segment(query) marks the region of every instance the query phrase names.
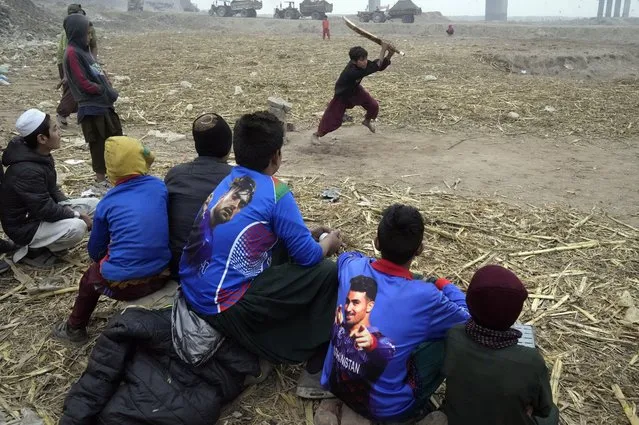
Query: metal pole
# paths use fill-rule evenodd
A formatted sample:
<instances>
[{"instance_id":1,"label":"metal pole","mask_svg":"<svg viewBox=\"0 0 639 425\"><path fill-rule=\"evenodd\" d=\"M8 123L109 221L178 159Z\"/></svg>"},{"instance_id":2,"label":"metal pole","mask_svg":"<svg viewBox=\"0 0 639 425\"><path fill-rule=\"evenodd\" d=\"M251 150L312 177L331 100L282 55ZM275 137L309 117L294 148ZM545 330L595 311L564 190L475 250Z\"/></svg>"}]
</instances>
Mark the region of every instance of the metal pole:
<instances>
[{"instance_id":1,"label":"metal pole","mask_svg":"<svg viewBox=\"0 0 639 425\"><path fill-rule=\"evenodd\" d=\"M625 18L629 18L630 16L630 14L631 0L625 0L623 12L623 17Z\"/></svg>"},{"instance_id":2,"label":"metal pole","mask_svg":"<svg viewBox=\"0 0 639 425\"><path fill-rule=\"evenodd\" d=\"M619 18L621 15L621 4L622 0L615 0L614 11L614 17Z\"/></svg>"},{"instance_id":3,"label":"metal pole","mask_svg":"<svg viewBox=\"0 0 639 425\"><path fill-rule=\"evenodd\" d=\"M606 17L612 17L613 0L607 0L606 9Z\"/></svg>"},{"instance_id":4,"label":"metal pole","mask_svg":"<svg viewBox=\"0 0 639 425\"><path fill-rule=\"evenodd\" d=\"M597 16L599 19L603 18L604 13L605 1L606 0L599 0L599 4ZM625 0L628 1L630 0Z\"/></svg>"}]
</instances>

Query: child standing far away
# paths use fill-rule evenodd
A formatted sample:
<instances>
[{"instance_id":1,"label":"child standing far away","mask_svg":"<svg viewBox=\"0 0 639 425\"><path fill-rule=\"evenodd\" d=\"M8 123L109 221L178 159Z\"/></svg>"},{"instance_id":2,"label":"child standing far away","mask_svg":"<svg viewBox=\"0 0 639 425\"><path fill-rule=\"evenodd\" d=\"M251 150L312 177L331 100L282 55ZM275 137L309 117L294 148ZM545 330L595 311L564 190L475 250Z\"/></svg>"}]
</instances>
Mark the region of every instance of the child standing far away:
<instances>
[{"instance_id":1,"label":"child standing far away","mask_svg":"<svg viewBox=\"0 0 639 425\"><path fill-rule=\"evenodd\" d=\"M325 40L327 37L329 41L330 39L330 32L329 21L327 17L325 16L322 21L322 28L323 32L322 33L323 40Z\"/></svg>"},{"instance_id":2,"label":"child standing far away","mask_svg":"<svg viewBox=\"0 0 639 425\"><path fill-rule=\"evenodd\" d=\"M64 56L64 74L72 94L78 105L78 121L81 126L85 140L89 145L93 169L99 187L109 188L106 178L107 171L104 158L105 140L113 136L122 136L122 129L119 117L114 110L114 103L118 97L118 93L112 86L101 67L92 54L89 47L89 33L90 27L88 19L83 14L72 14L65 19L64 26L67 35L68 43Z\"/></svg>"},{"instance_id":3,"label":"child standing far away","mask_svg":"<svg viewBox=\"0 0 639 425\"><path fill-rule=\"evenodd\" d=\"M519 330L511 328L521 313L524 302L528 296L527 290L514 273L498 265L488 265L478 270L472 278L467 293L467 302L472 319L466 323L450 330L446 343L446 353L443 372L446 378L446 394L443 410L450 425L492 425L497 424L520 425L558 425L559 413L553 401L547 368L543 358L537 349L518 345L518 340L522 335Z\"/></svg>"},{"instance_id":4,"label":"child standing far away","mask_svg":"<svg viewBox=\"0 0 639 425\"><path fill-rule=\"evenodd\" d=\"M396 204L386 209L379 224L375 246L381 253L381 259L370 258L356 252L343 253L338 260L338 296L329 349L325 359L321 383L354 411L374 421L399 422L420 420L427 412L429 398L443 381L440 372L444 356L444 337L450 328L468 320L465 297L461 290L444 278L425 281L410 272L412 261L423 252L424 221L419 211L413 207Z\"/></svg>"},{"instance_id":5,"label":"child standing far away","mask_svg":"<svg viewBox=\"0 0 639 425\"><path fill-rule=\"evenodd\" d=\"M380 57L373 61L368 60L368 52L363 48L359 46L351 48L349 52L350 61L340 75L335 85L335 94L324 113L317 130L312 137L313 144L318 143L320 138L329 133L338 129L342 124L345 111L361 105L366 111L365 119L361 123L375 133L375 126L373 121L377 118L379 110L378 102L360 85L363 78L376 72L385 70L390 64L390 60L394 53L394 47L387 42L382 42Z\"/></svg>"},{"instance_id":6,"label":"child standing far away","mask_svg":"<svg viewBox=\"0 0 639 425\"><path fill-rule=\"evenodd\" d=\"M167 190L162 180L146 174L154 159L154 155L136 139L121 136L109 138L106 142L105 157L109 178L114 186L98 204L88 245L89 255L94 262L83 275L80 281L78 294L71 314L67 320L56 325L52 331L55 338L76 343L83 343L88 339L86 329L101 294L120 301L132 301L153 293L163 287L170 277L168 268L170 259L167 201Z\"/></svg>"}]
</instances>

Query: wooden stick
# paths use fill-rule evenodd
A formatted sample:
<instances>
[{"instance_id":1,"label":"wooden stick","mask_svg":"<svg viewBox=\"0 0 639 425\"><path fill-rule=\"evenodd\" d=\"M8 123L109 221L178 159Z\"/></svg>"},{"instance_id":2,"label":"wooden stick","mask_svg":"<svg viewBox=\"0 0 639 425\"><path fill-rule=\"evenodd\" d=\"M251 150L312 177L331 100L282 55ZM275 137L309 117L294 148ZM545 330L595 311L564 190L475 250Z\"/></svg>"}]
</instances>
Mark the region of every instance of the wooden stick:
<instances>
[{"instance_id":1,"label":"wooden stick","mask_svg":"<svg viewBox=\"0 0 639 425\"><path fill-rule=\"evenodd\" d=\"M4 299L8 298L14 294L24 289L25 286L22 282L21 284L15 287L4 294L5 295L0 296L0 301L4 300Z\"/></svg>"},{"instance_id":2,"label":"wooden stick","mask_svg":"<svg viewBox=\"0 0 639 425\"><path fill-rule=\"evenodd\" d=\"M558 302L554 304L549 308L538 316L527 322L526 324L531 325L538 321L544 317L549 313L558 308L569 299L570 295L566 294L565 296L561 298Z\"/></svg>"},{"instance_id":3,"label":"wooden stick","mask_svg":"<svg viewBox=\"0 0 639 425\"><path fill-rule=\"evenodd\" d=\"M540 254L573 250L591 248L599 246L601 242L595 241L587 241L585 242L574 243L563 246L531 251L526 251L514 253L508 255L514 257L536 255ZM624 241L616 241L614 242L608 242L611 244L617 243L621 244L626 242Z\"/></svg>"},{"instance_id":4,"label":"wooden stick","mask_svg":"<svg viewBox=\"0 0 639 425\"><path fill-rule=\"evenodd\" d=\"M625 414L629 421L630 425L639 425L639 417L634 413L634 409L627 400L621 389L618 384L613 384L612 389L615 396L622 407Z\"/></svg>"},{"instance_id":5,"label":"wooden stick","mask_svg":"<svg viewBox=\"0 0 639 425\"><path fill-rule=\"evenodd\" d=\"M480 262L485 260L490 254L490 251L469 262L463 265L459 271L460 273L470 267Z\"/></svg>"},{"instance_id":6,"label":"wooden stick","mask_svg":"<svg viewBox=\"0 0 639 425\"><path fill-rule=\"evenodd\" d=\"M598 321L592 314L581 308L573 305L573 307L583 314L584 316L594 323L598 323Z\"/></svg>"},{"instance_id":7,"label":"wooden stick","mask_svg":"<svg viewBox=\"0 0 639 425\"><path fill-rule=\"evenodd\" d=\"M553 295L535 294L530 294L529 293L528 298L535 299L550 300L554 300L556 297Z\"/></svg>"},{"instance_id":8,"label":"wooden stick","mask_svg":"<svg viewBox=\"0 0 639 425\"><path fill-rule=\"evenodd\" d=\"M639 229L632 226L628 224L614 218L608 215L608 219L609 218L618 224L628 228L636 232L639 232Z\"/></svg>"},{"instance_id":9,"label":"wooden stick","mask_svg":"<svg viewBox=\"0 0 639 425\"><path fill-rule=\"evenodd\" d=\"M553 401L556 406L558 401L559 395L559 381L562 371L563 364L561 359L559 357L555 363L552 370L551 379L551 388L553 397Z\"/></svg>"},{"instance_id":10,"label":"wooden stick","mask_svg":"<svg viewBox=\"0 0 639 425\"><path fill-rule=\"evenodd\" d=\"M79 288L76 286L72 287L69 287L60 289L53 291L40 294L35 296L31 298L32 300L36 300L49 297L68 293L78 291Z\"/></svg>"}]
</instances>

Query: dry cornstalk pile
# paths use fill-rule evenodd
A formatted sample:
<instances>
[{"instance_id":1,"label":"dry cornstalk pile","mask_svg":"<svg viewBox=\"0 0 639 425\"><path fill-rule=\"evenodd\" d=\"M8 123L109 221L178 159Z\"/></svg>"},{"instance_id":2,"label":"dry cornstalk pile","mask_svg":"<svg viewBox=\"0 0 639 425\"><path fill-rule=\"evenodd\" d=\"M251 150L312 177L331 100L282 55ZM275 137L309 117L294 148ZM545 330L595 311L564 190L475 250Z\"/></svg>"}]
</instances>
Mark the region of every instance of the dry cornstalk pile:
<instances>
[{"instance_id":1,"label":"dry cornstalk pile","mask_svg":"<svg viewBox=\"0 0 639 425\"><path fill-rule=\"evenodd\" d=\"M563 424L626 424L626 419L612 387L618 385L630 402L637 402L636 384L639 380L639 331L637 325L625 321L629 297L639 303L639 230L596 211L588 215L565 209L523 209L494 201L472 199L441 193L422 193L403 187L388 187L349 180L330 183L341 190L341 200L335 204L321 200L319 194L329 185L324 179L283 176L291 185L309 225L322 223L343 230L348 247L374 255L372 242L380 212L391 203L400 202L418 206L427 220L426 252L415 262L414 270L429 275L449 276L464 288L476 269L485 263L500 263L514 270L525 282L531 295L521 320L535 325L540 348L552 372L556 400L562 412ZM78 280L87 263L84 247L78 247L65 264L47 273L20 266L14 269L16 279L4 277L1 284L0 311L5 319L0 324L0 409L17 418L19 407L32 406L50 425L58 419L66 390L77 379L84 368L93 342L81 348L69 348L50 340L50 325L66 317L73 300ZM294 398L294 390L297 368L280 368L264 385L251 389L226 411L226 424L301 424L312 414L313 405ZM104 300L90 329L94 338L105 323L104 318L117 312L117 302Z\"/></svg>"}]
</instances>

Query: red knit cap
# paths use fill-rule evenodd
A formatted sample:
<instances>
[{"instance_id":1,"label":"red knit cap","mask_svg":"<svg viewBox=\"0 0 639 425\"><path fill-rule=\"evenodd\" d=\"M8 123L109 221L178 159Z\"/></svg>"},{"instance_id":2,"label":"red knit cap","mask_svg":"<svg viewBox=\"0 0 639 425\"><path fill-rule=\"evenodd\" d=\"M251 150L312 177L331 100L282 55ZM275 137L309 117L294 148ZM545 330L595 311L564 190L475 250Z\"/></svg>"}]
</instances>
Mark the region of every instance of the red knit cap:
<instances>
[{"instance_id":1,"label":"red knit cap","mask_svg":"<svg viewBox=\"0 0 639 425\"><path fill-rule=\"evenodd\" d=\"M471 316L476 323L487 328L500 331L508 330L516 321L520 314L528 294L526 289L518 277L511 271L499 265L489 265L481 268L475 273L468 288L466 300Z\"/></svg>"}]
</instances>

